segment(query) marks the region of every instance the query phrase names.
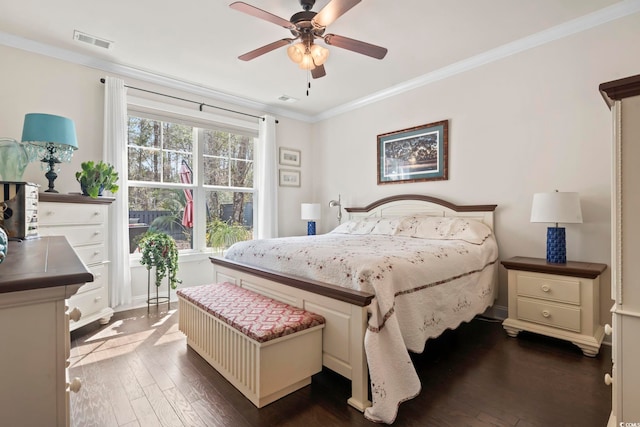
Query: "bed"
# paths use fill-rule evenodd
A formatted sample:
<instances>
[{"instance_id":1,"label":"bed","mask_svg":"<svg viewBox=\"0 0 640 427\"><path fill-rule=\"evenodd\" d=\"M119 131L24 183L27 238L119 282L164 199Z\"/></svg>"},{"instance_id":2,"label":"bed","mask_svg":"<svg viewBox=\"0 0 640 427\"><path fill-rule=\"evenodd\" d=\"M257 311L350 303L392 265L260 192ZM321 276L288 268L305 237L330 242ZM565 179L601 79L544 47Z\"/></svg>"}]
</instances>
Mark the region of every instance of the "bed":
<instances>
[{"instance_id":1,"label":"bed","mask_svg":"<svg viewBox=\"0 0 640 427\"><path fill-rule=\"evenodd\" d=\"M326 235L300 236L239 242L229 248L224 257L212 257L216 282L228 281L268 296L322 315L327 320L323 336L323 365L351 380L352 394L347 403L361 411L372 421L390 423L394 421L400 403L416 396L420 391L420 382L408 352L422 352L427 341L485 311L496 299L498 247L493 233L495 205L456 205L440 199L423 195L400 195L382 199L361 208L347 208L348 220Z\"/></svg>"}]
</instances>

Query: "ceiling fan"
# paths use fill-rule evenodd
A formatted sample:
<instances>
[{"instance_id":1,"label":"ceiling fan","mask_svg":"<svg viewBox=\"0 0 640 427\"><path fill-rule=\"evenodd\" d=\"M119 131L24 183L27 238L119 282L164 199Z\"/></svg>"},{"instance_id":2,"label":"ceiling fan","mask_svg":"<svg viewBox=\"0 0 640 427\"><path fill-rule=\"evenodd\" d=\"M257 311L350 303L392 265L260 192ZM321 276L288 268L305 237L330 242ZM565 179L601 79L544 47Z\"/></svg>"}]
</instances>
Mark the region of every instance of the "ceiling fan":
<instances>
[{"instance_id":1,"label":"ceiling fan","mask_svg":"<svg viewBox=\"0 0 640 427\"><path fill-rule=\"evenodd\" d=\"M330 51L325 48L313 42L317 39L322 39L327 45L334 46L379 59L383 59L387 52L386 48L335 34L325 34L326 28L337 19L362 0L332 0L319 12L310 11L315 4L315 0L298 0L304 11L296 13L288 20L279 17L273 14L240 1L230 4L231 8L278 25L289 30L294 37L279 40L246 53L238 57L241 61L248 61L283 46L290 45L287 51L290 58L302 68L310 71L313 78L319 78L326 75L324 64Z\"/></svg>"}]
</instances>

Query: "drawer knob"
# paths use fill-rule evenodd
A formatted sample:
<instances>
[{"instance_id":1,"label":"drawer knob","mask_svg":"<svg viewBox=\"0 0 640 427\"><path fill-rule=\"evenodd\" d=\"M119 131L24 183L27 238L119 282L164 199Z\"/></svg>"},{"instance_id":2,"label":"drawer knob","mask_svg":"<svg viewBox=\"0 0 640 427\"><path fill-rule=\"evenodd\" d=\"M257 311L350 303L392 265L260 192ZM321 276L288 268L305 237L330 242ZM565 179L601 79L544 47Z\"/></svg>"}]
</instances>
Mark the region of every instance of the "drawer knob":
<instances>
[{"instance_id":1,"label":"drawer knob","mask_svg":"<svg viewBox=\"0 0 640 427\"><path fill-rule=\"evenodd\" d=\"M69 313L69 318L74 321L77 322L79 321L82 315L81 311L76 307Z\"/></svg>"},{"instance_id":2,"label":"drawer knob","mask_svg":"<svg viewBox=\"0 0 640 427\"><path fill-rule=\"evenodd\" d=\"M76 377L68 384L69 388L72 392L77 393L80 389L82 384L80 379Z\"/></svg>"},{"instance_id":3,"label":"drawer knob","mask_svg":"<svg viewBox=\"0 0 640 427\"><path fill-rule=\"evenodd\" d=\"M543 310L542 312L542 316L546 318L548 318L552 315L551 314L549 310Z\"/></svg>"},{"instance_id":4,"label":"drawer knob","mask_svg":"<svg viewBox=\"0 0 640 427\"><path fill-rule=\"evenodd\" d=\"M605 374L604 379L605 384L609 386L613 383L613 378L609 373Z\"/></svg>"},{"instance_id":5,"label":"drawer knob","mask_svg":"<svg viewBox=\"0 0 640 427\"><path fill-rule=\"evenodd\" d=\"M605 324L604 329L605 334L607 335L611 335L612 331L613 333L613 329L609 324Z\"/></svg>"},{"instance_id":6,"label":"drawer knob","mask_svg":"<svg viewBox=\"0 0 640 427\"><path fill-rule=\"evenodd\" d=\"M549 285L545 284L541 286L542 291L546 293L548 293L551 289Z\"/></svg>"},{"instance_id":7,"label":"drawer knob","mask_svg":"<svg viewBox=\"0 0 640 427\"><path fill-rule=\"evenodd\" d=\"M99 302L102 298L103 297L99 296L94 298L94 302Z\"/></svg>"},{"instance_id":8,"label":"drawer knob","mask_svg":"<svg viewBox=\"0 0 640 427\"><path fill-rule=\"evenodd\" d=\"M101 234L100 231L95 231L94 234L94 236L99 236Z\"/></svg>"},{"instance_id":9,"label":"drawer knob","mask_svg":"<svg viewBox=\"0 0 640 427\"><path fill-rule=\"evenodd\" d=\"M96 256L100 254L100 251L94 251L94 256Z\"/></svg>"}]
</instances>

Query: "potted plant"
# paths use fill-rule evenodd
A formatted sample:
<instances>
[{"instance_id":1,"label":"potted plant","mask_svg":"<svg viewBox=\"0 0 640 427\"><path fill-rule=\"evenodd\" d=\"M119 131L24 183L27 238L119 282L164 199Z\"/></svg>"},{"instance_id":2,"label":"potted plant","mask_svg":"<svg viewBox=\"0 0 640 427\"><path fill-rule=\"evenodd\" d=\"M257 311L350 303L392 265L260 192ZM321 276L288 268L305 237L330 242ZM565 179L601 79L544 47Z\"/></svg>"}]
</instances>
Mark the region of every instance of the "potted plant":
<instances>
[{"instance_id":1,"label":"potted plant","mask_svg":"<svg viewBox=\"0 0 640 427\"><path fill-rule=\"evenodd\" d=\"M82 194L95 198L102 195L103 189L114 193L118 191L119 187L116 183L119 177L113 165L100 161L96 163L91 161L81 163L82 170L76 173L76 180L80 183Z\"/></svg>"},{"instance_id":2,"label":"potted plant","mask_svg":"<svg viewBox=\"0 0 640 427\"><path fill-rule=\"evenodd\" d=\"M231 224L214 217L212 221L207 224L206 235L206 239L209 246L220 249L225 249L239 241L250 240L252 237L252 233L240 224L236 223Z\"/></svg>"},{"instance_id":3,"label":"potted plant","mask_svg":"<svg viewBox=\"0 0 640 427\"><path fill-rule=\"evenodd\" d=\"M174 290L181 281L177 279L178 263L178 250L175 241L171 236L164 232L150 231L143 235L138 245L142 254L141 264L146 266L147 270L151 270L155 266L155 283L158 288L161 284L162 279L168 275L169 286Z\"/></svg>"}]
</instances>

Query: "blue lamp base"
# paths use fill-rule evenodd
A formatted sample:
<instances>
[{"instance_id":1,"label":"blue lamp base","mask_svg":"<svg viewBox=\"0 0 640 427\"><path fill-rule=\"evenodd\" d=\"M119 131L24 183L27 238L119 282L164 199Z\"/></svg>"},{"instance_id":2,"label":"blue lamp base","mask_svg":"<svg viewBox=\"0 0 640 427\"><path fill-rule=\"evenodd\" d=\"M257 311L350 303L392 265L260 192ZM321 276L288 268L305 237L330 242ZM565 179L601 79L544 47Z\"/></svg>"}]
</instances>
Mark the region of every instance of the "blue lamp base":
<instances>
[{"instance_id":1,"label":"blue lamp base","mask_svg":"<svg viewBox=\"0 0 640 427\"><path fill-rule=\"evenodd\" d=\"M307 228L307 234L310 235L315 235L316 233L316 225L315 221L308 221Z\"/></svg>"},{"instance_id":2,"label":"blue lamp base","mask_svg":"<svg viewBox=\"0 0 640 427\"><path fill-rule=\"evenodd\" d=\"M562 264L566 264L566 252L565 227L548 227L547 232L547 244L546 259L548 263Z\"/></svg>"}]
</instances>

